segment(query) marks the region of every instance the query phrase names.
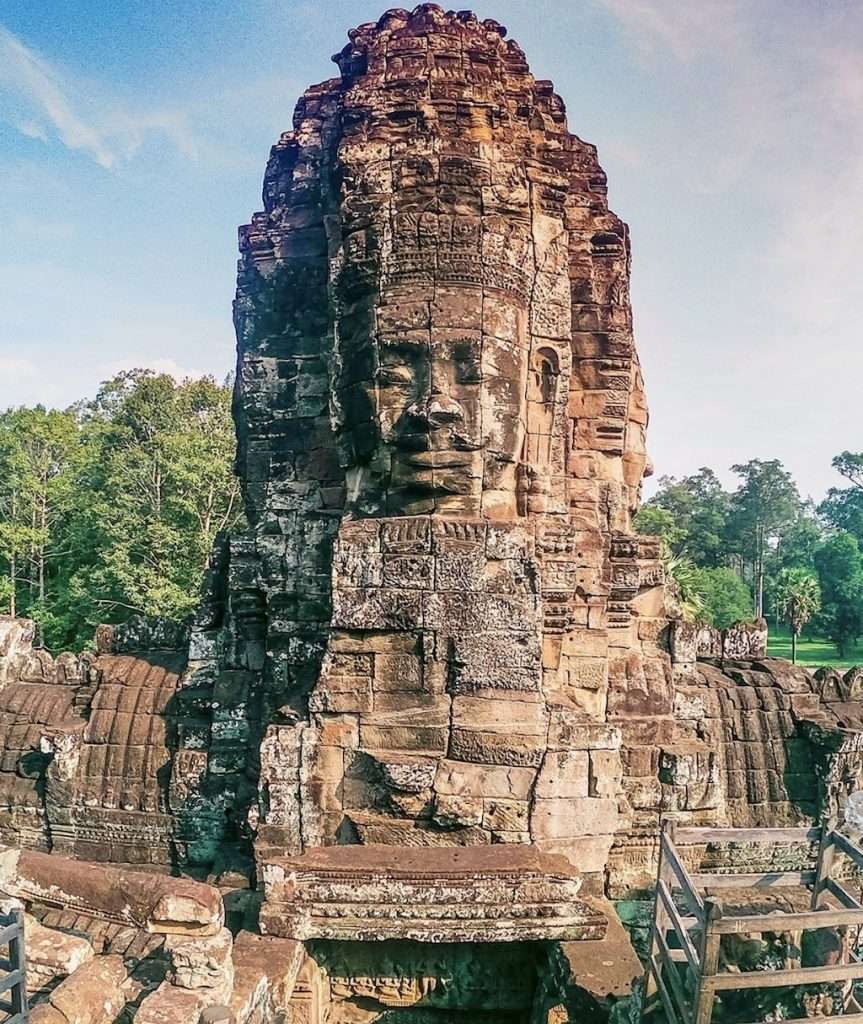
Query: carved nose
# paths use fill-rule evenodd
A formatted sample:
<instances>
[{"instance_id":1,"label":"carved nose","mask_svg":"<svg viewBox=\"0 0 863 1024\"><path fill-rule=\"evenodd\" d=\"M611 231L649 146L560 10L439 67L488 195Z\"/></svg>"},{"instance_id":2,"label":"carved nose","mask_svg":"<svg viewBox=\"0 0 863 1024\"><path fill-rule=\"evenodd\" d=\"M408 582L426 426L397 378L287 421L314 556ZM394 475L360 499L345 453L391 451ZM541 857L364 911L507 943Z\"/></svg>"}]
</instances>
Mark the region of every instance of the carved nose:
<instances>
[{"instance_id":1,"label":"carved nose","mask_svg":"<svg viewBox=\"0 0 863 1024\"><path fill-rule=\"evenodd\" d=\"M443 395L433 395L425 400L412 404L407 411L412 422L425 427L438 427L463 421L464 413L459 403Z\"/></svg>"},{"instance_id":2,"label":"carved nose","mask_svg":"<svg viewBox=\"0 0 863 1024\"><path fill-rule=\"evenodd\" d=\"M455 401L445 396L433 396L429 402L428 407L428 419L434 425L445 425L456 422L460 422L463 418L463 412L461 406Z\"/></svg>"}]
</instances>

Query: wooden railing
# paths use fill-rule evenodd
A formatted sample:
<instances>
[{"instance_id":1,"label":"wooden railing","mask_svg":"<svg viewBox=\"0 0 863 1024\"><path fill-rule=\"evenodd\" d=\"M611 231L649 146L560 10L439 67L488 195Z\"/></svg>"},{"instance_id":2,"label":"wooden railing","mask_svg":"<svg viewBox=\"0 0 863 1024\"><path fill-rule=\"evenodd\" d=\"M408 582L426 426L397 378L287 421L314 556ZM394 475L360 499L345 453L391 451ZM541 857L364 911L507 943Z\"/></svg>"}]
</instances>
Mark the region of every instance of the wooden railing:
<instances>
[{"instance_id":1,"label":"wooden railing","mask_svg":"<svg viewBox=\"0 0 863 1024\"><path fill-rule=\"evenodd\" d=\"M644 1014L649 1013L659 999L669 1024L710 1024L716 992L804 985L815 983L846 982L844 1008L849 1009L852 983L863 978L863 960L849 947L846 962L814 967L796 967L776 971L730 972L720 970L720 946L723 935L784 931L801 933L807 930L842 926L863 927L863 906L833 875L835 853L846 855L857 868L863 869L863 850L835 830L834 821L817 828L752 829L664 828L660 838L659 863L645 987ZM733 843L808 843L820 843L815 870L727 874L688 872L677 848L682 845ZM813 886L809 912L725 916L720 900L705 898L699 890L707 888L769 888L787 886ZM844 1013L840 1019L848 1024L863 1024L863 1013ZM840 908L827 905L828 893Z\"/></svg>"},{"instance_id":2,"label":"wooden railing","mask_svg":"<svg viewBox=\"0 0 863 1024\"><path fill-rule=\"evenodd\" d=\"M28 1002L26 990L26 966L23 913L19 910L12 913L0 916L0 950L5 949L6 953L5 958L0 952L0 1024L24 1024L28 1019Z\"/></svg>"}]
</instances>

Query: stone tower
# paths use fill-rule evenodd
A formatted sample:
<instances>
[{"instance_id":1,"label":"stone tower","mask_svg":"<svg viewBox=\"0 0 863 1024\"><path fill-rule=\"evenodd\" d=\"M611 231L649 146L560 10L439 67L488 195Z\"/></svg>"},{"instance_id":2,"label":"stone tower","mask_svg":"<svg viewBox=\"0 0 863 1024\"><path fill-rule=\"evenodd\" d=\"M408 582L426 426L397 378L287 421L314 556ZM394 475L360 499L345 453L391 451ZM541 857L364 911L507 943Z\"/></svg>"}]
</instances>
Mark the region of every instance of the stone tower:
<instances>
[{"instance_id":1,"label":"stone tower","mask_svg":"<svg viewBox=\"0 0 863 1024\"><path fill-rule=\"evenodd\" d=\"M336 843L427 845L530 843L571 854L586 872L600 872L619 826L621 720L671 712L671 661L656 641L667 624L656 543L632 535L631 522L648 464L645 452L646 405L631 326L629 229L607 207L606 180L593 148L569 132L561 97L530 73L522 51L497 22L424 4L410 12L398 8L350 32L350 43L335 58L341 76L308 90L297 106L293 127L273 148L264 179L264 209L240 233L242 255L236 304L238 459L252 532L235 556L249 585L231 592L234 617L250 625L266 679L259 844L283 851Z\"/></svg>"}]
</instances>

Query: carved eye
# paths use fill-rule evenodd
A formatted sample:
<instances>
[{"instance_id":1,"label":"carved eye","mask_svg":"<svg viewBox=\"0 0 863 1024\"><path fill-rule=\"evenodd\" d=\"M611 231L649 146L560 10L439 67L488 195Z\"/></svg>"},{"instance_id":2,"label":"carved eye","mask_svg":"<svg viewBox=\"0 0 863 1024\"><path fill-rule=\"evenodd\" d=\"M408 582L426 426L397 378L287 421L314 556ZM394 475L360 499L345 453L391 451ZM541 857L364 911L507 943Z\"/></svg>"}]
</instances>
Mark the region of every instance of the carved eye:
<instances>
[{"instance_id":1,"label":"carved eye","mask_svg":"<svg viewBox=\"0 0 863 1024\"><path fill-rule=\"evenodd\" d=\"M413 379L413 373L408 367L395 365L384 365L379 368L376 376L378 383L382 386L403 386L412 383Z\"/></svg>"},{"instance_id":2,"label":"carved eye","mask_svg":"<svg viewBox=\"0 0 863 1024\"><path fill-rule=\"evenodd\" d=\"M479 383L481 380L481 369L479 356L471 348L457 349L454 355L458 379L461 383Z\"/></svg>"}]
</instances>

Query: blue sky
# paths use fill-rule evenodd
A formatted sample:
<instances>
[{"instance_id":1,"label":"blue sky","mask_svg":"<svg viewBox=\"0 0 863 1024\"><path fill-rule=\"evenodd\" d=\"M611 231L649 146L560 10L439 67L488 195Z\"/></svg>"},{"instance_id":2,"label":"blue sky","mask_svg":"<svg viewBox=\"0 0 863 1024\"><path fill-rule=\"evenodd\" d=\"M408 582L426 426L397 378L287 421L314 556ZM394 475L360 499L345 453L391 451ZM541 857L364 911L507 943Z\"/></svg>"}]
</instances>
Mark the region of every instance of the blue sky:
<instances>
[{"instance_id":1,"label":"blue sky","mask_svg":"<svg viewBox=\"0 0 863 1024\"><path fill-rule=\"evenodd\" d=\"M863 447L860 251L863 243L863 6L856 0L484 0L472 8L504 23L525 49L536 77L553 79L568 108L571 131L596 144L609 177L611 205L633 228L635 324L652 413L649 441L657 472L680 475L708 464L725 475L733 462L778 456L816 499L839 479L829 466L833 453ZM144 364L176 373L229 373L235 360L231 316L237 226L259 207L260 183L270 144L290 125L293 106L303 87L337 73L328 57L343 46L348 28L382 14L384 4L338 0L317 4L287 0L47 0L4 0L0 14L0 406L37 402L58 406L94 393L100 380L121 369Z\"/></svg>"}]
</instances>

